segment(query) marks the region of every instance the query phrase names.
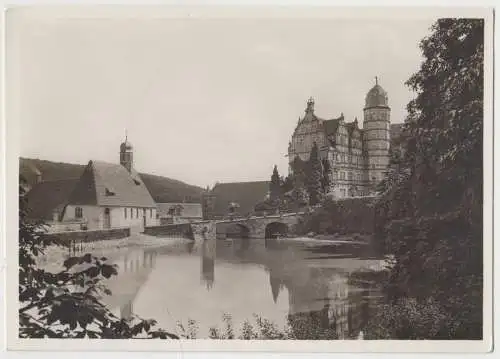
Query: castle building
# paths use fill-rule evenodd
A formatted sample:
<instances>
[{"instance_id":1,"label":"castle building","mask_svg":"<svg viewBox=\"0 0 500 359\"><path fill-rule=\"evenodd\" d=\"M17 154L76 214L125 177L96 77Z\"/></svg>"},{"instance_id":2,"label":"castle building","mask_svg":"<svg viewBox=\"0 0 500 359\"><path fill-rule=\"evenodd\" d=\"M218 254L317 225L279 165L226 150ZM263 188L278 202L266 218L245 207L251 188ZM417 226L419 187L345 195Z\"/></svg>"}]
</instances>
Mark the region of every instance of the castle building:
<instances>
[{"instance_id":1,"label":"castle building","mask_svg":"<svg viewBox=\"0 0 500 359\"><path fill-rule=\"evenodd\" d=\"M347 122L342 114L337 118L325 120L317 116L314 111L314 101L311 97L307 103L304 116L300 118L292 136L288 149L289 167L289 172L293 174L293 164L297 157L304 161L308 161L312 146L316 143L324 169L328 168L328 179L329 185L326 192L334 197L339 198L370 195L376 186L383 178L389 164L389 153L391 142L391 132L396 132L401 126L400 124L390 125L390 110L387 93L378 83L377 77L374 87L370 89L365 98L364 116L361 128L356 117L353 122Z\"/></svg>"}]
</instances>

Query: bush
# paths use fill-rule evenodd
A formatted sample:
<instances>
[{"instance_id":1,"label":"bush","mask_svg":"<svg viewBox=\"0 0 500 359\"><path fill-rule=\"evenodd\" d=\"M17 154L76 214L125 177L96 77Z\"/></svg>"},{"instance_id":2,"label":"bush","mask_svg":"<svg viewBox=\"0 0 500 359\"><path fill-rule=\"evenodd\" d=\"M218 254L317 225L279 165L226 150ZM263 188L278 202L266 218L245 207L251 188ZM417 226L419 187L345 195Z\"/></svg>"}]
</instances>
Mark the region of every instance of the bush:
<instances>
[{"instance_id":1,"label":"bush","mask_svg":"<svg viewBox=\"0 0 500 359\"><path fill-rule=\"evenodd\" d=\"M454 318L440 303L432 298L427 299L425 302L419 302L414 298L402 298L395 304L387 304L380 306L374 316L370 319L366 328L365 339L402 339L409 340L436 339L440 340L451 339L456 339L461 323Z\"/></svg>"}]
</instances>

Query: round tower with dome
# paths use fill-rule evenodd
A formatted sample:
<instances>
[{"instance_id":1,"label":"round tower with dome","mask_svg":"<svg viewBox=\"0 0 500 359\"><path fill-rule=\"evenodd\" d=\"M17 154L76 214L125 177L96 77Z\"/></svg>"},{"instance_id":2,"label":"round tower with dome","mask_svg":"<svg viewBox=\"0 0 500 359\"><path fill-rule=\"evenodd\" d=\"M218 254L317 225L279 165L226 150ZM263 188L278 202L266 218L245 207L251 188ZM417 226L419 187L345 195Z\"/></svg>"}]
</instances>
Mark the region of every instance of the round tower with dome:
<instances>
[{"instance_id":1,"label":"round tower with dome","mask_svg":"<svg viewBox=\"0 0 500 359\"><path fill-rule=\"evenodd\" d=\"M388 105L388 99L387 92L379 85L377 77L375 79L375 85L366 95L364 111L363 132L364 137L363 140L366 153L366 159L367 169L365 173L365 178L370 185L374 185L382 180L389 164L390 130L390 108Z\"/></svg>"},{"instance_id":2,"label":"round tower with dome","mask_svg":"<svg viewBox=\"0 0 500 359\"><path fill-rule=\"evenodd\" d=\"M133 168L133 147L131 143L127 140L127 134L125 140L120 146L120 164L126 168L128 172L131 172Z\"/></svg>"}]
</instances>

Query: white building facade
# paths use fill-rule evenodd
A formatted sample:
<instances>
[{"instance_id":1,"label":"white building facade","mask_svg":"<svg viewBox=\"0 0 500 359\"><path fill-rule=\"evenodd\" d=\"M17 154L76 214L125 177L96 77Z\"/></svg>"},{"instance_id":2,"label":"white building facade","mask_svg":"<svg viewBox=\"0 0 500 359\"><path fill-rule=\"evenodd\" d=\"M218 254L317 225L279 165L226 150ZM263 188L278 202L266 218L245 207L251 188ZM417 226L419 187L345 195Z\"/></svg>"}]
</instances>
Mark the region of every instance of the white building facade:
<instances>
[{"instance_id":1,"label":"white building facade","mask_svg":"<svg viewBox=\"0 0 500 359\"><path fill-rule=\"evenodd\" d=\"M62 221L81 221L88 230L130 227L134 230L141 230L147 226L153 226L158 224L156 204L138 173L133 169L133 146L126 140L120 145L120 164L113 164L96 161L90 161L84 171L70 197L68 203L63 210Z\"/></svg>"}]
</instances>

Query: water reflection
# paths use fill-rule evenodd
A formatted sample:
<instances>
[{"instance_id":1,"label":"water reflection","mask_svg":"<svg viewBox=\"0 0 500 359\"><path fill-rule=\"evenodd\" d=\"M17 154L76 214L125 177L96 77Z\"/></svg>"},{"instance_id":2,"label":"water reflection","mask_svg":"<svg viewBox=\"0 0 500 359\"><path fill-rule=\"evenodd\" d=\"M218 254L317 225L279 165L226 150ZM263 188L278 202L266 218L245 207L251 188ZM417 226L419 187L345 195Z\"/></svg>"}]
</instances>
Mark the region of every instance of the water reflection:
<instances>
[{"instance_id":1,"label":"water reflection","mask_svg":"<svg viewBox=\"0 0 500 359\"><path fill-rule=\"evenodd\" d=\"M220 324L221 314L227 312L242 320L251 318L253 312L276 322L280 328L288 321L297 338L307 339L311 337L311 324L316 328L330 334L328 338L346 339L356 337L365 325L370 314L370 304L374 289L373 283L354 283L349 280L350 273L365 262L358 258L352 258L352 254L341 255L335 247L321 249L315 244L283 240L268 240L239 239L235 240L212 240L171 243L163 249L145 249L130 251L119 260L120 274L115 280L114 301L108 305L119 307L122 318L130 317L136 308L139 316L158 319L159 324L167 327L177 320L194 319L212 325ZM192 268L198 262L201 287L191 280ZM207 333L200 331L200 337L204 337ZM219 278L216 285L216 270Z\"/></svg>"},{"instance_id":2,"label":"water reflection","mask_svg":"<svg viewBox=\"0 0 500 359\"><path fill-rule=\"evenodd\" d=\"M207 290L210 290L213 286L215 278L215 267L216 245L216 240L207 240L202 243L201 258L201 280L205 283Z\"/></svg>"}]
</instances>

